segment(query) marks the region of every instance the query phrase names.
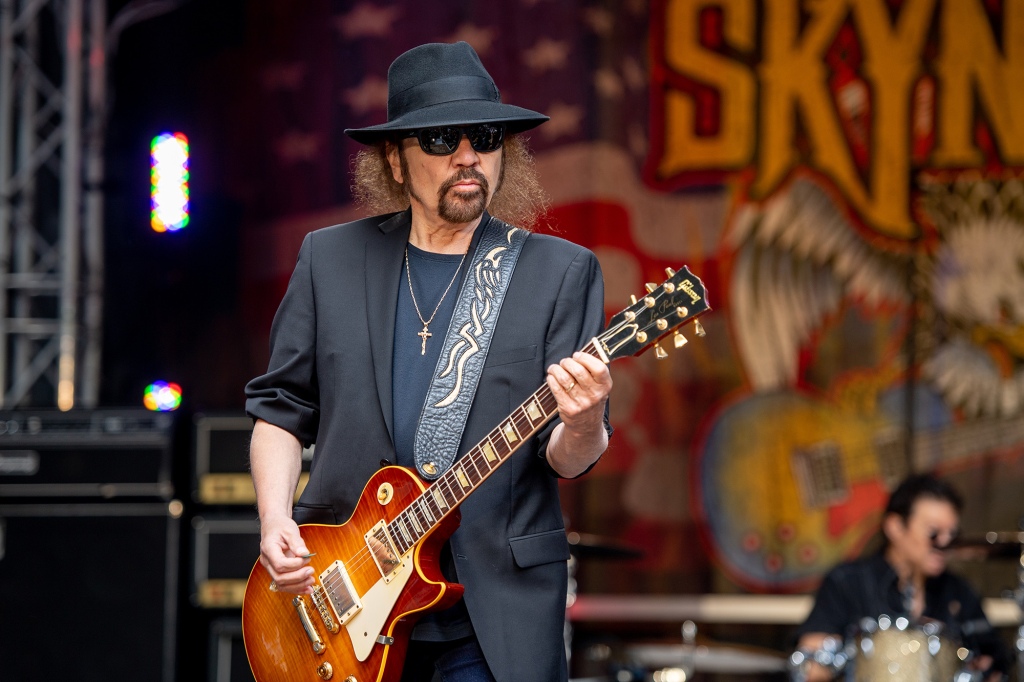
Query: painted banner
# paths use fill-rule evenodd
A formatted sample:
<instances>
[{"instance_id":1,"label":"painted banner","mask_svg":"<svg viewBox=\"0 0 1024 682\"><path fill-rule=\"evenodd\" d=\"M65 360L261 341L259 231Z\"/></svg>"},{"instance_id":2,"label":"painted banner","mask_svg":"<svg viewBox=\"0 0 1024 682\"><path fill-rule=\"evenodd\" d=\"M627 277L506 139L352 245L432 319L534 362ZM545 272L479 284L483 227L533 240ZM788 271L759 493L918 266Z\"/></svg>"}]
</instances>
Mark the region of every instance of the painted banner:
<instances>
[{"instance_id":1,"label":"painted banner","mask_svg":"<svg viewBox=\"0 0 1024 682\"><path fill-rule=\"evenodd\" d=\"M964 531L1011 530L1024 510L1014 492L1024 484L1019 432L1024 399L1024 0L622 0L617 2L509 0L482 3L394 2L270 2L247 18L244 40L210 66L209 115L248 125L228 126L230 193L245 199L246 351L257 373L265 359L267 330L302 237L310 229L362 216L349 197L348 160L358 147L341 131L385 120L387 65L403 51L422 42L466 40L476 48L508 102L545 112L552 120L529 135L542 182L553 202L541 228L594 249L606 275L608 313L620 310L645 282L662 282L665 268L687 265L706 283L715 312L705 318L708 335L661 362L648 355L615 367L612 418L617 430L608 454L589 476L562 484L569 527L642 552L639 559L581 566L581 589L601 592L799 591L811 588L830 565L869 547L891 483L910 470L956 471L969 501Z\"/></svg>"}]
</instances>

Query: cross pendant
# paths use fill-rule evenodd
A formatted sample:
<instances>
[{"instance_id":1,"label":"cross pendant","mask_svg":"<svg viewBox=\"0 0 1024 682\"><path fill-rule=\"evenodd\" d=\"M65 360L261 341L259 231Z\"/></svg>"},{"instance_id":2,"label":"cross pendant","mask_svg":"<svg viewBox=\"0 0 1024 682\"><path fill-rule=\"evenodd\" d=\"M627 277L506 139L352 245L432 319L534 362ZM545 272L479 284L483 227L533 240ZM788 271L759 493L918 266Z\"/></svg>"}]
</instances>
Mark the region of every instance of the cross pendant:
<instances>
[{"instance_id":1,"label":"cross pendant","mask_svg":"<svg viewBox=\"0 0 1024 682\"><path fill-rule=\"evenodd\" d=\"M425 346L427 339L433 335L428 332L428 326L425 324L422 331L416 334L422 339L421 344L421 356L425 354Z\"/></svg>"}]
</instances>

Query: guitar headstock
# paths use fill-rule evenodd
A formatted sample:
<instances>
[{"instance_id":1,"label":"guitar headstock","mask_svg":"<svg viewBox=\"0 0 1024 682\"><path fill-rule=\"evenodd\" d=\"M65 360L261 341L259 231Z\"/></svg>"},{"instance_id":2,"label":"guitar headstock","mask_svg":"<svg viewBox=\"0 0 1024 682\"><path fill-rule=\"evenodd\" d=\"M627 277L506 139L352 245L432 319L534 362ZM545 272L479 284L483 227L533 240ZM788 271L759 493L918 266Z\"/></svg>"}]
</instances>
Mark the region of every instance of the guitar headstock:
<instances>
[{"instance_id":1,"label":"guitar headstock","mask_svg":"<svg viewBox=\"0 0 1024 682\"><path fill-rule=\"evenodd\" d=\"M656 346L659 340L690 320L694 321L696 335L703 336L705 332L696 318L711 309L706 298L706 291L703 283L685 267L677 271L666 269L669 278L660 285L647 284L648 294L611 318L606 331L597 338L603 352L609 361L630 355L638 355L652 346ZM684 336L676 331L673 345L680 347L687 342ZM667 356L659 344L657 348L659 358Z\"/></svg>"}]
</instances>

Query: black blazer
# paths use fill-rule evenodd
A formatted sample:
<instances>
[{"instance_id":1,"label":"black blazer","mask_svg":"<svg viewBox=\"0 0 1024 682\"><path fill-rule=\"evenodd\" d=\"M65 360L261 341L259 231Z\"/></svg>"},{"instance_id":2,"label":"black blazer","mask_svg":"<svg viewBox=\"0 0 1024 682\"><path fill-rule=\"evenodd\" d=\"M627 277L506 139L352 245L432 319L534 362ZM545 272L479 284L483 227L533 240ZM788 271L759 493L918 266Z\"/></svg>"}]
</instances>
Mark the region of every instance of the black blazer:
<instances>
[{"instance_id":1,"label":"black blazer","mask_svg":"<svg viewBox=\"0 0 1024 682\"><path fill-rule=\"evenodd\" d=\"M378 469L381 458L396 461L392 438L392 392L392 354L396 305L404 251L410 232L409 211L325 228L305 236L295 269L272 326L270 369L247 385L247 413L285 429L305 443L317 443L309 481L295 508L295 521L339 524L348 519L367 479ZM462 523L450 540L459 580L465 587L465 602L482 649L497 680L565 680L567 675L563 635L569 551L559 502L557 478L543 457L551 425L519 450L462 504ZM592 252L556 237L531 234L525 243L511 279L458 455L464 454L545 382L546 367L584 346L604 328L603 283L598 263Z\"/></svg>"}]
</instances>

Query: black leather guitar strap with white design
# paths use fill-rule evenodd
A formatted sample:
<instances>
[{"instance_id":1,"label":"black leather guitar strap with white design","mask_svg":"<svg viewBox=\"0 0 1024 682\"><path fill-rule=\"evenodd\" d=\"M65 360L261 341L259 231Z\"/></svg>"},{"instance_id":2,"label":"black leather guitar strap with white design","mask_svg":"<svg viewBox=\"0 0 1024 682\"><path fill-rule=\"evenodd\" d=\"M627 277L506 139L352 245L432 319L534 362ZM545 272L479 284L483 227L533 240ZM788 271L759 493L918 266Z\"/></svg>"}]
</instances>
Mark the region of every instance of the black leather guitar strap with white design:
<instances>
[{"instance_id":1,"label":"black leather guitar strap with white design","mask_svg":"<svg viewBox=\"0 0 1024 682\"><path fill-rule=\"evenodd\" d=\"M450 467L455 460L469 412L476 392L504 298L519 255L529 233L490 216L479 240L468 275L462 284L445 340L421 414L414 441L414 460L418 475L427 480L434 480Z\"/></svg>"}]
</instances>

